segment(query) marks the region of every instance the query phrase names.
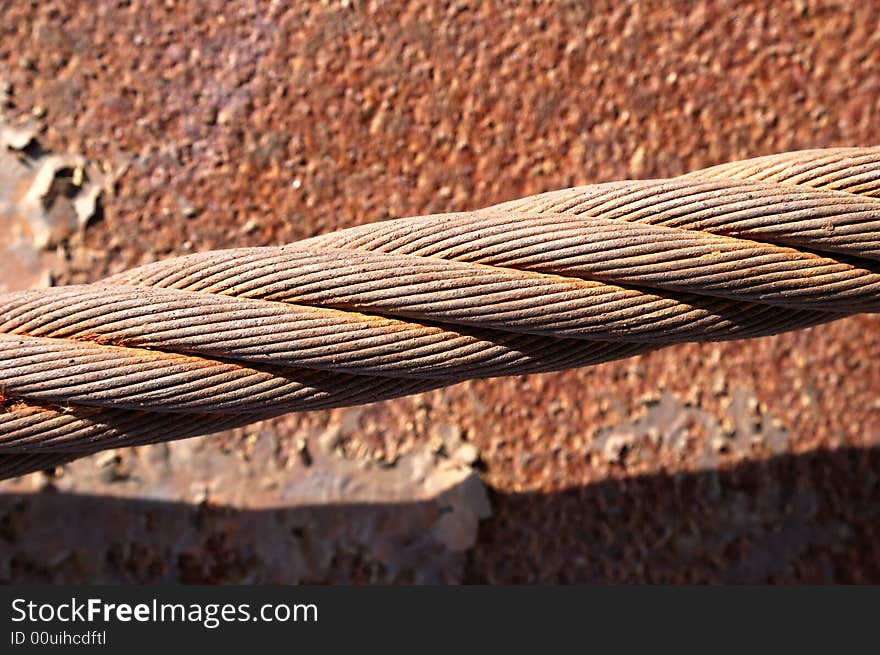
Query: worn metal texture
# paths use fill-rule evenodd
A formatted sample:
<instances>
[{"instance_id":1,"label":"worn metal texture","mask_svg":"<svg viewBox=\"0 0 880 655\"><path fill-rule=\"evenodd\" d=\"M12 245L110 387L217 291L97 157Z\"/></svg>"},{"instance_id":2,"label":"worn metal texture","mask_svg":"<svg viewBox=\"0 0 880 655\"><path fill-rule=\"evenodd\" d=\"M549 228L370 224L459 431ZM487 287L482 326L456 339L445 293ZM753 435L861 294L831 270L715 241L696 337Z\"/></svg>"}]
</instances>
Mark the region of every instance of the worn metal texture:
<instances>
[{"instance_id":1,"label":"worn metal texture","mask_svg":"<svg viewBox=\"0 0 880 655\"><path fill-rule=\"evenodd\" d=\"M51 281L53 270L60 268L59 246L72 234L87 224L96 213L99 198L109 182L109 177L93 164L87 163L82 156L47 153L36 147L37 128L33 120L16 123L7 119L4 112L9 101L9 84L0 76L0 293L22 288L47 286Z\"/></svg>"},{"instance_id":2,"label":"worn metal texture","mask_svg":"<svg viewBox=\"0 0 880 655\"><path fill-rule=\"evenodd\" d=\"M670 178L705 167L769 153L880 143L880 4L805 0L712 2L335 2L71 3L50 1L1 5L0 77L9 83L8 124L33 124L36 142L48 153L81 156L118 176L93 219L54 246L44 270L59 284L83 284L155 260L218 249L281 244L391 217L466 211L545 191L621 179ZM449 580L482 582L577 581L880 581L877 467L880 438L880 316L863 314L802 330L746 341L683 343L629 358L561 372L478 380L358 408L296 413L211 437L106 452L40 473L0 482L0 579L33 581L276 580L284 553L316 552L333 554L305 567L310 581L409 581L448 557L434 550L411 556L431 522L405 504L345 505L345 492L330 506L308 492L295 498L260 485L263 479L321 478L325 458L307 467L299 450L342 421L334 456L387 467L433 442L436 429L454 428L479 454L480 477L490 489L492 517L481 521L476 543L445 571ZM357 484L383 486L384 479L365 470Z\"/></svg>"},{"instance_id":3,"label":"worn metal texture","mask_svg":"<svg viewBox=\"0 0 880 655\"><path fill-rule=\"evenodd\" d=\"M880 180L880 148L785 155L784 163L812 184L803 187L789 176L779 183L752 181L780 168L774 158L734 166L745 179L705 183L698 174L678 181L629 182L553 192L485 211L394 220L346 230L283 248L221 251L148 265L92 285L0 295L0 364L6 397L0 421L0 453L18 472L21 454L63 452L85 454L101 449L178 438L166 425L168 413L206 415L203 434L224 426L209 415L234 416L229 425L294 411L308 411L384 400L474 378L542 372L607 361L687 340L708 341L767 335L837 319L851 313L880 312L880 201L873 197ZM829 160L837 165L830 180L841 189L824 189L821 176ZM60 429L55 418L59 406L78 418ZM109 412L91 414L94 408L132 411L114 420ZM157 414L162 430L151 424Z\"/></svg>"}]
</instances>

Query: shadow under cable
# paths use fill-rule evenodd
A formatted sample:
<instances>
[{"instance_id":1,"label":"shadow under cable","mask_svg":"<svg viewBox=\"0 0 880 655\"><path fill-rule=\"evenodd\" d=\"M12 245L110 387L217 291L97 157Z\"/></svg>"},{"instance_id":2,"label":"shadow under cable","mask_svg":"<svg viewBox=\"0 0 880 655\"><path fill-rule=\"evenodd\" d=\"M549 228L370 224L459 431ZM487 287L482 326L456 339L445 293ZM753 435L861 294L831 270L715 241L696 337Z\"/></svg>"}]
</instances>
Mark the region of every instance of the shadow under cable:
<instances>
[{"instance_id":1,"label":"shadow under cable","mask_svg":"<svg viewBox=\"0 0 880 655\"><path fill-rule=\"evenodd\" d=\"M249 511L234 508L136 499L64 494L50 488L32 495L0 494L0 579L4 582L249 582L358 583L370 582L561 583L577 582L880 583L880 448L844 448L742 463L720 470L608 480L555 493L508 494L490 490L493 516L481 522L475 547L457 554L436 540L428 528L444 510L432 501L388 505L376 504L326 505Z\"/></svg>"}]
</instances>

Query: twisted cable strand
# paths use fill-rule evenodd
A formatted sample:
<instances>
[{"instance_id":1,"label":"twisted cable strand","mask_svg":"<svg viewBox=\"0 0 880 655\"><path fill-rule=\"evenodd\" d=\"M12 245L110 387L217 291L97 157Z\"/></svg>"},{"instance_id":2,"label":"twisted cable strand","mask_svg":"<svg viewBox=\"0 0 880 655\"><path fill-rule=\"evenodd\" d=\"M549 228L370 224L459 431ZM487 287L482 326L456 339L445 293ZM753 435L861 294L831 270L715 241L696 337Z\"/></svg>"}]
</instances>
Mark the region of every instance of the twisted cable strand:
<instances>
[{"instance_id":1,"label":"twisted cable strand","mask_svg":"<svg viewBox=\"0 0 880 655\"><path fill-rule=\"evenodd\" d=\"M880 198L880 147L870 148L839 148L810 150L784 153L724 164L694 172L685 176L705 179L722 178L730 179L757 180L786 185L794 185L845 191L854 194Z\"/></svg>"},{"instance_id":2,"label":"twisted cable strand","mask_svg":"<svg viewBox=\"0 0 880 655\"><path fill-rule=\"evenodd\" d=\"M652 180L635 183L607 183L544 194L490 208L500 212L520 211L538 214L559 213L670 227L793 247L801 250L845 255L872 260L880 260L880 249L875 236L880 226L880 202L874 198L860 196L846 192L789 185L737 180L704 180L700 178L678 178L673 180Z\"/></svg>"},{"instance_id":3,"label":"twisted cable strand","mask_svg":"<svg viewBox=\"0 0 880 655\"><path fill-rule=\"evenodd\" d=\"M251 248L203 253L149 264L93 284L0 295L0 476L16 475L107 448L150 443L217 431L284 413L364 403L434 389L466 379L557 370L627 357L681 341L712 341L769 335L880 308L880 148L849 148L788 153L722 165L673 179L606 183L546 193L473 212L400 219L356 227L277 248Z\"/></svg>"}]
</instances>

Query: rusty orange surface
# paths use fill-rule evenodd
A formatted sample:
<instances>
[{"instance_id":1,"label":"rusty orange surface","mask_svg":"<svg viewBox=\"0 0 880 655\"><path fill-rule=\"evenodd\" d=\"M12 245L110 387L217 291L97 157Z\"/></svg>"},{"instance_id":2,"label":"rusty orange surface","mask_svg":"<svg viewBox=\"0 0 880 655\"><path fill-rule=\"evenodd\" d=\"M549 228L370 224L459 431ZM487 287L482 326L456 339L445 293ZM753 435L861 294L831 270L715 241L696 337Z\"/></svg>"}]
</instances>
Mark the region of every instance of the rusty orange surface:
<instances>
[{"instance_id":1,"label":"rusty orange surface","mask_svg":"<svg viewBox=\"0 0 880 655\"><path fill-rule=\"evenodd\" d=\"M0 78L12 85L6 116L38 118L40 144L53 152L79 154L120 172L113 193L102 199L102 216L71 241L64 265L54 272L60 282L83 282L153 259L223 247L278 244L344 227L391 217L475 208L550 189L622 178L667 177L730 160L795 149L880 144L880 3L772 2L344 2L66 3L50 0L38 3L7 3L0 14ZM438 430L454 429L479 452L479 471L488 489L493 516L480 522L475 546L453 555L434 546L394 567L394 546L339 551L306 581L417 581L429 557L446 557L431 580L475 582L660 581L880 582L880 319L863 315L791 334L744 342L678 346L624 361L563 373L474 382L357 410L284 417L263 428L276 436L269 458L282 463L300 458L301 444L339 425L337 450L346 457L388 462L431 443ZM201 516L186 545L174 552L126 527L107 547L104 579L216 581L272 579L268 558L248 558L241 531L267 528L247 505L222 513L222 492L212 502L168 506L106 501L99 514L131 526L146 516ZM71 496L68 506L20 486L0 512L0 577L12 580L75 580L94 575L28 551L29 526L61 511L92 508L85 496ZM246 451L247 435L238 431L205 440L210 451ZM86 476L75 486L80 495L103 485ZM177 470L168 484L187 486L187 470ZM133 491L148 497L154 488L128 480ZM265 464L246 458L248 480ZM395 511L375 519L394 527Z\"/></svg>"}]
</instances>

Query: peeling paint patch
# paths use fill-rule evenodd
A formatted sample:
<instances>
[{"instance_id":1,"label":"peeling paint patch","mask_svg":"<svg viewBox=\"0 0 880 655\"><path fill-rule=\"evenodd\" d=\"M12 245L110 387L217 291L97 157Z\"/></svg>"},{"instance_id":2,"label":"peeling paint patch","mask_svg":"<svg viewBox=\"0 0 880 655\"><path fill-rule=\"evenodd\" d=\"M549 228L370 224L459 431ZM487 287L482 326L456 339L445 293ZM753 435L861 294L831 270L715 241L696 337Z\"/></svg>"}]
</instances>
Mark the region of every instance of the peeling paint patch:
<instances>
[{"instance_id":1,"label":"peeling paint patch","mask_svg":"<svg viewBox=\"0 0 880 655\"><path fill-rule=\"evenodd\" d=\"M444 434L442 444L424 444L390 463L345 456L336 445L340 425L356 423L358 407L342 413L340 423L305 438L299 447L305 455L285 463L277 457L278 437L267 425L238 431L241 447L231 451L218 449L209 437L101 453L66 465L58 478L35 474L3 483L0 495L0 513L16 533L16 553L42 561L76 562L77 570L56 572L64 579L123 581L129 578L154 581L182 579L198 582L212 582L211 562L219 556L244 558L223 580L242 582L317 582L334 579L349 569L352 582L407 581L423 583L460 582L464 563L463 552L475 545L480 521L491 515L487 490L472 465L477 457L454 429ZM113 552L145 548L160 555L155 572L125 571ZM58 507L65 504L91 507L73 522ZM13 572L4 570L18 556L0 558L0 578L9 579ZM27 494L24 506L14 510L16 494ZM183 560L186 571L174 568Z\"/></svg>"},{"instance_id":2,"label":"peeling paint patch","mask_svg":"<svg viewBox=\"0 0 880 655\"><path fill-rule=\"evenodd\" d=\"M687 402L683 402L668 392L644 402L645 407L643 412L615 425L605 426L596 430L593 437L592 451L607 462L625 467L629 460L650 461L656 458L658 449L664 446L674 453L690 457L698 470L712 470L720 465L723 457L731 457L735 460L753 456L756 448L766 450L768 455L776 455L786 452L789 447L789 433L780 420L769 415L756 399L753 392L741 386L736 386L729 395L725 413L720 420L713 414Z\"/></svg>"},{"instance_id":3,"label":"peeling paint patch","mask_svg":"<svg viewBox=\"0 0 880 655\"><path fill-rule=\"evenodd\" d=\"M86 161L82 156L53 154L42 150L36 140L38 129L33 123L11 124L3 113L3 106L8 100L8 89L0 80L0 292L49 286L52 280L52 273L60 263L56 247L87 224L97 211L99 198L109 180L96 164Z\"/></svg>"}]
</instances>

